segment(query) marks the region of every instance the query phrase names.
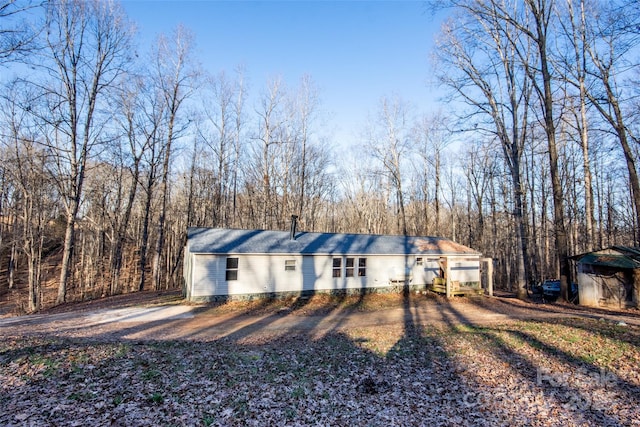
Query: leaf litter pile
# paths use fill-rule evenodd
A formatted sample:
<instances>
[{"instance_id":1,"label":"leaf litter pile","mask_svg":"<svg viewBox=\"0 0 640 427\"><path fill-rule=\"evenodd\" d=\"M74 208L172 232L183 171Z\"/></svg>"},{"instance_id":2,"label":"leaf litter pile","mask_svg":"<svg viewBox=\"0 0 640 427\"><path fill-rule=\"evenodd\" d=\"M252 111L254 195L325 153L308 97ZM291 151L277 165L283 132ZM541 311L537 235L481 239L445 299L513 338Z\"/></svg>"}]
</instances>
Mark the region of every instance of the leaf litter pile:
<instances>
[{"instance_id":1,"label":"leaf litter pile","mask_svg":"<svg viewBox=\"0 0 640 427\"><path fill-rule=\"evenodd\" d=\"M361 327L314 336L300 332L285 337L264 335L233 339L228 337L205 342L183 341L132 341L104 338L74 338L43 335L5 337L0 346L0 425L112 425L116 426L169 425L292 425L373 425L501 425L505 426L640 425L640 327L586 319L561 319L550 321L522 321L487 327L474 327L462 325Z\"/></svg>"}]
</instances>

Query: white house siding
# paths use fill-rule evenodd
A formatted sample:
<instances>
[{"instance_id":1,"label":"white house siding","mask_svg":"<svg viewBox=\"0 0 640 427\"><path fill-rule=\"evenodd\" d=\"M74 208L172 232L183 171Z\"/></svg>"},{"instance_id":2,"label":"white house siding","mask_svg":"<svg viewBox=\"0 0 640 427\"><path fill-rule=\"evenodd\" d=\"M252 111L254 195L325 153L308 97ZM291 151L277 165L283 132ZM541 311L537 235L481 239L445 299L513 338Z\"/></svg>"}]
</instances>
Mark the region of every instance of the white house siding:
<instances>
[{"instance_id":1,"label":"white house siding","mask_svg":"<svg viewBox=\"0 0 640 427\"><path fill-rule=\"evenodd\" d=\"M191 298L192 287L191 285L192 273L193 257L189 252L190 251L185 251L183 257L183 275L184 283L186 284L185 289L185 296L189 301Z\"/></svg>"},{"instance_id":2,"label":"white house siding","mask_svg":"<svg viewBox=\"0 0 640 427\"><path fill-rule=\"evenodd\" d=\"M302 257L294 255L240 255L239 262L238 281L229 281L230 287L230 294L235 295L263 293L286 292L294 291L298 290L302 275L300 270ZM291 271L285 271L285 260L295 260L295 270Z\"/></svg>"},{"instance_id":3,"label":"white house siding","mask_svg":"<svg viewBox=\"0 0 640 427\"><path fill-rule=\"evenodd\" d=\"M196 254L191 256L193 257L193 262L191 268L191 294L192 298L206 297L216 295L227 295L228 289L225 277L226 257L221 257L214 255L206 255Z\"/></svg>"},{"instance_id":4,"label":"white house siding","mask_svg":"<svg viewBox=\"0 0 640 427\"><path fill-rule=\"evenodd\" d=\"M430 284L440 271L439 258L434 257L409 255L339 255L323 254L309 255L255 254L221 255L193 254L185 275L187 286L187 297L191 299L200 299L214 296L315 291L354 290L368 288L386 288L399 284L392 279L400 280L405 274L409 274L412 285L423 285ZM471 261L467 258L450 258L451 279L463 282L480 282L479 261ZM238 258L238 271L237 280L226 280L226 262L229 257ZM354 258L354 277L345 277L346 258ZM339 278L333 277L333 258L341 258L341 274ZM359 258L366 258L366 276L358 276L358 262ZM295 260L295 271L285 271L286 260ZM422 257L423 266L416 265L416 257Z\"/></svg>"},{"instance_id":5,"label":"white house siding","mask_svg":"<svg viewBox=\"0 0 640 427\"><path fill-rule=\"evenodd\" d=\"M413 257L389 255L365 255L351 254L347 255L337 254L335 255L321 255L305 256L303 279L303 290L352 290L366 288L376 288L389 287L391 279L404 273L407 265ZM333 258L341 258L341 270L340 277L333 277ZM352 277L346 277L346 258L354 258L354 273ZM358 276L359 262L361 258L366 259L366 276Z\"/></svg>"},{"instance_id":6,"label":"white house siding","mask_svg":"<svg viewBox=\"0 0 640 427\"><path fill-rule=\"evenodd\" d=\"M480 283L480 276L479 259L471 260L467 258L450 258L450 264L451 280L460 282L461 283Z\"/></svg>"},{"instance_id":7,"label":"white house siding","mask_svg":"<svg viewBox=\"0 0 640 427\"><path fill-rule=\"evenodd\" d=\"M424 285L432 283L435 277L439 277L440 271L439 257L419 256L414 256L413 275L412 283L416 285ZM418 265L417 258L422 258L422 265Z\"/></svg>"},{"instance_id":8,"label":"white house siding","mask_svg":"<svg viewBox=\"0 0 640 427\"><path fill-rule=\"evenodd\" d=\"M479 258L459 257L451 256L448 257L451 279L453 281L457 281L461 283L480 283L480 263ZM428 256L415 256L414 259L412 284L419 285L431 284L436 277L441 277L441 272L440 257ZM415 259L422 258L422 266L418 265Z\"/></svg>"},{"instance_id":9,"label":"white house siding","mask_svg":"<svg viewBox=\"0 0 640 427\"><path fill-rule=\"evenodd\" d=\"M333 266L333 257L326 255L304 255L302 263L302 283L299 285L302 291L312 291L320 289L327 289L325 290L335 289L334 281L332 276Z\"/></svg>"}]
</instances>

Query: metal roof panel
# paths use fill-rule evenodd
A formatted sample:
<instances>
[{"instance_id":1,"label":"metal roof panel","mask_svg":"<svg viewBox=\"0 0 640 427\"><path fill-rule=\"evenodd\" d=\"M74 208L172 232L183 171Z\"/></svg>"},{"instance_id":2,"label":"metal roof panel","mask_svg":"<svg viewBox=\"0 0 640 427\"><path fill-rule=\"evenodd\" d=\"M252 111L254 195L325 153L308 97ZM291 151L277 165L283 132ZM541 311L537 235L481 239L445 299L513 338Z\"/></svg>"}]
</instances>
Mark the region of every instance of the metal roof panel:
<instances>
[{"instance_id":1,"label":"metal roof panel","mask_svg":"<svg viewBox=\"0 0 640 427\"><path fill-rule=\"evenodd\" d=\"M581 257L578 262L582 264L587 264L591 265L625 269L633 269L640 268L640 262L624 255L608 254L602 254L590 253Z\"/></svg>"},{"instance_id":2,"label":"metal roof panel","mask_svg":"<svg viewBox=\"0 0 640 427\"><path fill-rule=\"evenodd\" d=\"M356 234L330 233L318 233L302 232L296 233L295 239L291 241L289 232L283 231L227 229L219 228L189 228L187 246L192 253L213 253L220 254L225 253L248 254L252 253L311 254L357 254L361 255L390 254L402 255L406 254L443 255L481 255L477 251L444 238L434 237Z\"/></svg>"}]
</instances>

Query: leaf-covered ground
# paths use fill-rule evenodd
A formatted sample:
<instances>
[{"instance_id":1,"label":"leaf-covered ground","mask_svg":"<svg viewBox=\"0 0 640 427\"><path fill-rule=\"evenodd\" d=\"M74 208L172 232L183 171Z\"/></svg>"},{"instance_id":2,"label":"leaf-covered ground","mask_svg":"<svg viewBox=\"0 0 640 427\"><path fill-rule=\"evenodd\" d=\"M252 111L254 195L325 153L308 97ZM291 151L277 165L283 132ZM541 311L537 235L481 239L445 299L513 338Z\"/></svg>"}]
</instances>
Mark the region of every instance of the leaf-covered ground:
<instances>
[{"instance_id":1,"label":"leaf-covered ground","mask_svg":"<svg viewBox=\"0 0 640 427\"><path fill-rule=\"evenodd\" d=\"M286 335L265 333L241 338L221 338L205 342L189 341L132 341L101 336L92 338L75 338L46 334L6 336L0 343L0 426L78 425L199 425L276 425L361 426L419 425L590 426L640 425L640 327L607 321L572 318L566 319L520 321L482 327L459 324L363 326L319 335L301 332Z\"/></svg>"}]
</instances>

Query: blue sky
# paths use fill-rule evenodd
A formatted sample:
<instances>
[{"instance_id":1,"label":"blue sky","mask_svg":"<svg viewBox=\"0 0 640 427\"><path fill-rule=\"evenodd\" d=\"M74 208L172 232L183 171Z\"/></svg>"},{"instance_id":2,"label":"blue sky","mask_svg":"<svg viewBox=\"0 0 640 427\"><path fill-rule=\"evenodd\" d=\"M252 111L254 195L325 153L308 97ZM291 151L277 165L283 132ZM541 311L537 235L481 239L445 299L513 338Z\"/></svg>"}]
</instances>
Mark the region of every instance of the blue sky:
<instances>
[{"instance_id":1,"label":"blue sky","mask_svg":"<svg viewBox=\"0 0 640 427\"><path fill-rule=\"evenodd\" d=\"M381 97L396 95L415 106L417 112L427 112L437 108L435 90L429 81L430 75L429 54L439 25L429 15L421 1L166 1L124 0L123 5L129 16L138 26L142 43L150 43L159 32L169 33L180 23L193 31L196 37L197 59L210 72L231 71L238 65L244 65L253 95L263 89L271 78L282 76L287 85L295 87L303 75L309 75L318 87L323 110L332 116L330 124L338 143L350 143L363 128L368 114L375 112Z\"/></svg>"}]
</instances>

